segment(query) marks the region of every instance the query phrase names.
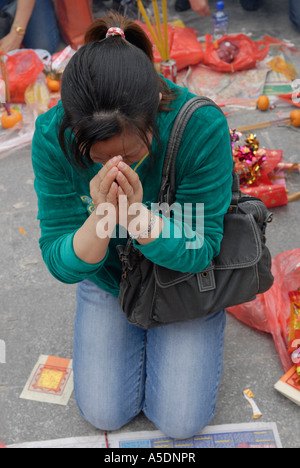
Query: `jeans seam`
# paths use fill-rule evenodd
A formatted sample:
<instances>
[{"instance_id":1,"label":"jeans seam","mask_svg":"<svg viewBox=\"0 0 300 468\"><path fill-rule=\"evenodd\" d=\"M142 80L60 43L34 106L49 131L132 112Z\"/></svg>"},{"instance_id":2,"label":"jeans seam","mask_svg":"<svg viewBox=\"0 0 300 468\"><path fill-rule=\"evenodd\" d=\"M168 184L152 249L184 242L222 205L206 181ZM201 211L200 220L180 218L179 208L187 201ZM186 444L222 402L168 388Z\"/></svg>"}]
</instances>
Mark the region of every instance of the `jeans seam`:
<instances>
[{"instance_id":1,"label":"jeans seam","mask_svg":"<svg viewBox=\"0 0 300 468\"><path fill-rule=\"evenodd\" d=\"M144 395L142 396L143 381L143 377L146 359L146 351L147 335L145 331L144 345L141 362L140 371L139 382L139 386L137 394L136 407L135 412L136 416L141 410L143 406L143 403Z\"/></svg>"},{"instance_id":2,"label":"jeans seam","mask_svg":"<svg viewBox=\"0 0 300 468\"><path fill-rule=\"evenodd\" d=\"M220 385L221 376L223 372L223 354L224 349L225 335L226 317L225 313L224 315L222 327L222 334L223 338L221 344L219 339L218 341L219 345L219 355L221 354L222 357L219 360L218 368L217 373L217 379L216 379L218 383L215 387L213 394L213 401L214 403L211 412L210 417L210 421L213 417L215 412L217 399Z\"/></svg>"}]
</instances>

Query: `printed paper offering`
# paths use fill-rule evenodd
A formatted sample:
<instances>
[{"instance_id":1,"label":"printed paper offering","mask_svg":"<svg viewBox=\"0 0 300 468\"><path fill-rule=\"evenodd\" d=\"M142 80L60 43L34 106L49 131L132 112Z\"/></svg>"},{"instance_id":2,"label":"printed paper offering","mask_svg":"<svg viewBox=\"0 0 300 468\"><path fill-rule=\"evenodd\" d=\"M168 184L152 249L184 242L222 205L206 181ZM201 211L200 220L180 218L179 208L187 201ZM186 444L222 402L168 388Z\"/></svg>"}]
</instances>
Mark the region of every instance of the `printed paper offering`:
<instances>
[{"instance_id":1,"label":"printed paper offering","mask_svg":"<svg viewBox=\"0 0 300 468\"><path fill-rule=\"evenodd\" d=\"M295 364L278 382L276 382L274 386L276 390L291 400L295 403L300 406L300 377L297 372Z\"/></svg>"},{"instance_id":2,"label":"printed paper offering","mask_svg":"<svg viewBox=\"0 0 300 468\"><path fill-rule=\"evenodd\" d=\"M43 402L52 403L63 405L67 404L72 393L73 389L73 378L72 363L71 359L66 359L53 356L40 355L39 359L32 372L26 384L20 397L21 398Z\"/></svg>"},{"instance_id":3,"label":"printed paper offering","mask_svg":"<svg viewBox=\"0 0 300 468\"><path fill-rule=\"evenodd\" d=\"M275 423L249 423L247 424L234 424L214 426L208 426L201 432L190 439L180 440L168 438L158 431L146 434L140 433L120 433L118 447L127 449L132 448L148 448L165 449L184 448L188 449L203 448L280 448L282 447ZM110 441L111 436L107 435Z\"/></svg>"},{"instance_id":4,"label":"printed paper offering","mask_svg":"<svg viewBox=\"0 0 300 468\"><path fill-rule=\"evenodd\" d=\"M169 438L159 431L123 432L119 432L108 433L108 448L125 449L138 448L166 450L171 450L181 448L187 450L202 448L282 448L281 442L278 432L276 423L272 422L262 423L257 421L256 423L234 424L212 426L208 426L202 431L190 439L181 440ZM8 448L106 448L105 435L81 437L31 442L10 445ZM111 457L117 457L119 452L112 452ZM140 460L147 460L147 457ZM113 461L122 461L114 459Z\"/></svg>"}]
</instances>

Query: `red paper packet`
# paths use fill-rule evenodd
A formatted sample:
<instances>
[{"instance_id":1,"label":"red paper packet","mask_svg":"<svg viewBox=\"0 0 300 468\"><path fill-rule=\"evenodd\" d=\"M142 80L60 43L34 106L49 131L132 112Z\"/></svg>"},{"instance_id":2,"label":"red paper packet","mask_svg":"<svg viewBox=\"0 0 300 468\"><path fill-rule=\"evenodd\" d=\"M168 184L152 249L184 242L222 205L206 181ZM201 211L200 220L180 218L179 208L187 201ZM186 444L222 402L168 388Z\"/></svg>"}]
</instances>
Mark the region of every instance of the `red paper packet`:
<instances>
[{"instance_id":1,"label":"red paper packet","mask_svg":"<svg viewBox=\"0 0 300 468\"><path fill-rule=\"evenodd\" d=\"M291 306L289 325L289 339L288 352L291 353L298 349L300 346L300 291L289 291L289 295Z\"/></svg>"}]
</instances>

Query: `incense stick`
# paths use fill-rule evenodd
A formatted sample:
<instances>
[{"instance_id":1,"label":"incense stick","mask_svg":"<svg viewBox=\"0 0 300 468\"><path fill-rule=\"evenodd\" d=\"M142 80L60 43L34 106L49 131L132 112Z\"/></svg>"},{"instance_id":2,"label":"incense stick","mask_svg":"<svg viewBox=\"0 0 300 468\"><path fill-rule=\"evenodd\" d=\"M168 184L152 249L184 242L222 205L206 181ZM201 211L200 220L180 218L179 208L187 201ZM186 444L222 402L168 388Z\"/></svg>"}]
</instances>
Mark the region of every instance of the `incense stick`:
<instances>
[{"instance_id":1,"label":"incense stick","mask_svg":"<svg viewBox=\"0 0 300 468\"><path fill-rule=\"evenodd\" d=\"M276 169L288 170L288 174L286 175L290 175L291 172L295 170L297 170L300 174L300 163L285 162L283 161L284 162L279 162L276 167Z\"/></svg>"},{"instance_id":2,"label":"incense stick","mask_svg":"<svg viewBox=\"0 0 300 468\"><path fill-rule=\"evenodd\" d=\"M107 431L104 431L105 441L106 448L109 448L108 436Z\"/></svg>"},{"instance_id":3,"label":"incense stick","mask_svg":"<svg viewBox=\"0 0 300 468\"><path fill-rule=\"evenodd\" d=\"M168 29L167 10L167 2L166 0L162 0L163 21L164 29L165 48L166 54L166 59L164 60L168 61L170 57L169 56L168 34Z\"/></svg>"},{"instance_id":4,"label":"incense stick","mask_svg":"<svg viewBox=\"0 0 300 468\"><path fill-rule=\"evenodd\" d=\"M158 7L157 0L154 0L152 1L155 18L157 28L158 38L162 47L163 51L163 55L162 58L164 61L168 59L167 58L168 54L166 49L166 45L163 40L161 29L160 17Z\"/></svg>"},{"instance_id":5,"label":"incense stick","mask_svg":"<svg viewBox=\"0 0 300 468\"><path fill-rule=\"evenodd\" d=\"M291 123L291 119L287 118L281 118L283 119L273 120L275 121L270 121L259 123L247 125L237 128L236 130L240 132L244 132L256 129L264 128L268 127L282 123L290 124Z\"/></svg>"},{"instance_id":6,"label":"incense stick","mask_svg":"<svg viewBox=\"0 0 300 468\"><path fill-rule=\"evenodd\" d=\"M298 201L296 200L300 199L300 191L294 193L293 194L287 195L288 202Z\"/></svg>"}]
</instances>

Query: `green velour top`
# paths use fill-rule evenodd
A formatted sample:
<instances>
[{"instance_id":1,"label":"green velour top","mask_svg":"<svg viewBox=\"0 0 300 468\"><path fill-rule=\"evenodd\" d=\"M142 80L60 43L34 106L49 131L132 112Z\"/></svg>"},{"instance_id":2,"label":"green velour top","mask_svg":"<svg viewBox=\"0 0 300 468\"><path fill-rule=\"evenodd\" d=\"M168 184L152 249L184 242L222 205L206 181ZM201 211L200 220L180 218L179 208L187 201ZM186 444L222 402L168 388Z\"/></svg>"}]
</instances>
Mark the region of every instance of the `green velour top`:
<instances>
[{"instance_id":1,"label":"green velour top","mask_svg":"<svg viewBox=\"0 0 300 468\"><path fill-rule=\"evenodd\" d=\"M147 245L143 246L134 241L135 246L149 259L168 268L184 272L198 272L206 268L214 257L219 253L223 232L223 218L231 201L232 167L232 158L230 137L226 117L212 105L195 110L184 133L176 161L176 202L183 206L194 206L198 205L204 207L204 219L193 209L193 225L186 222L184 216L164 218L163 230L159 237ZM40 246L43 258L51 274L60 281L66 283L76 283L88 278L106 291L118 297L121 274L121 265L115 246L127 242L123 232L119 232L120 238L112 235L105 258L97 264L89 264L78 258L73 249L73 236L94 209L89 190L89 182L100 169L99 164L93 164L90 168L80 171L69 162L63 153L58 142L59 123L64 110L60 101L57 106L38 117L32 144L32 161L35 178L34 184L38 200L38 217L41 229ZM179 110L185 102L195 96L186 88L180 88L168 80L169 88L176 88L176 97L171 103L171 111L158 113L156 124L159 130L160 142L153 138L152 147L153 158L146 158L136 169L143 186L143 203L150 207L151 203L157 202L165 153L173 123ZM197 229L197 222L204 222L204 231ZM191 239L197 243L186 247Z\"/></svg>"}]
</instances>

